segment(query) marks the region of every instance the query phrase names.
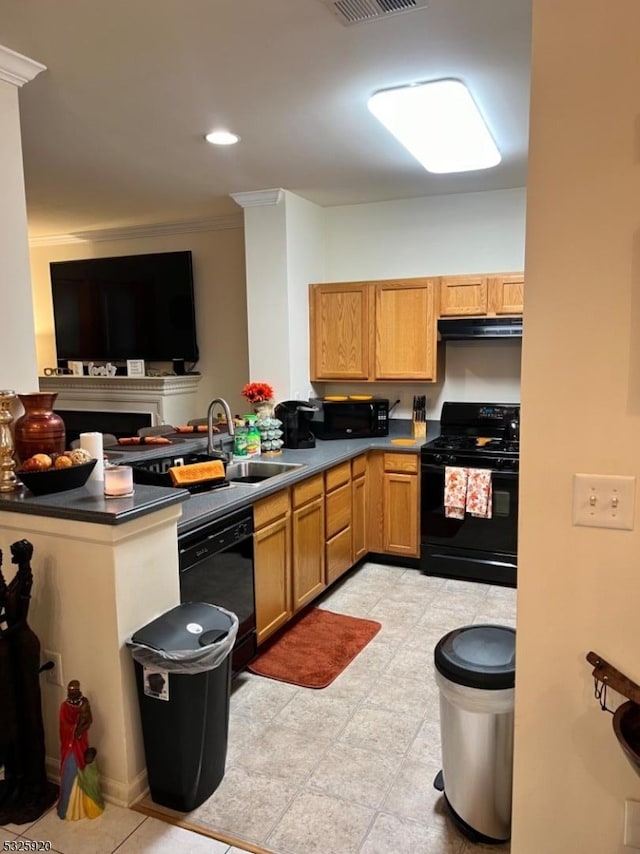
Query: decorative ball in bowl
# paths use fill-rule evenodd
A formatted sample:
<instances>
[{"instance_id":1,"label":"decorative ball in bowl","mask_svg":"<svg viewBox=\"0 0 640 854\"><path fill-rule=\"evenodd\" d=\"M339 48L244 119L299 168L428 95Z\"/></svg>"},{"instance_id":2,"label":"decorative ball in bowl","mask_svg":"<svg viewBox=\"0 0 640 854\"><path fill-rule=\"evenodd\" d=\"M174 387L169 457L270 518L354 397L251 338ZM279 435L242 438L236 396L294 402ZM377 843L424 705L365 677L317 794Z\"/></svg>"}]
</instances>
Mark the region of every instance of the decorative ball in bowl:
<instances>
[{"instance_id":1,"label":"decorative ball in bowl","mask_svg":"<svg viewBox=\"0 0 640 854\"><path fill-rule=\"evenodd\" d=\"M35 470L29 471L19 470L15 473L21 482L29 489L32 494L37 496L64 491L81 487L86 483L97 462L96 458L89 461L63 468L51 468L43 470Z\"/></svg>"}]
</instances>

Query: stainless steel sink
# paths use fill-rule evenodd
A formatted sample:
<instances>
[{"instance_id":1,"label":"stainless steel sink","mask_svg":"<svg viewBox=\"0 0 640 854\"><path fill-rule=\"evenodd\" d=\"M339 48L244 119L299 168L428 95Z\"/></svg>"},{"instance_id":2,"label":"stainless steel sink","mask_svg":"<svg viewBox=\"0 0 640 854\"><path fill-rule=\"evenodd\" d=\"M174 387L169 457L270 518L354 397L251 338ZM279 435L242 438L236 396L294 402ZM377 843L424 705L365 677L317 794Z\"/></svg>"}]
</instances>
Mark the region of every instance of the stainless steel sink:
<instances>
[{"instance_id":1,"label":"stainless steel sink","mask_svg":"<svg viewBox=\"0 0 640 854\"><path fill-rule=\"evenodd\" d=\"M289 473L303 467L303 463L289 463L250 459L252 460L233 461L226 466L226 478L229 482L256 485L272 478Z\"/></svg>"}]
</instances>

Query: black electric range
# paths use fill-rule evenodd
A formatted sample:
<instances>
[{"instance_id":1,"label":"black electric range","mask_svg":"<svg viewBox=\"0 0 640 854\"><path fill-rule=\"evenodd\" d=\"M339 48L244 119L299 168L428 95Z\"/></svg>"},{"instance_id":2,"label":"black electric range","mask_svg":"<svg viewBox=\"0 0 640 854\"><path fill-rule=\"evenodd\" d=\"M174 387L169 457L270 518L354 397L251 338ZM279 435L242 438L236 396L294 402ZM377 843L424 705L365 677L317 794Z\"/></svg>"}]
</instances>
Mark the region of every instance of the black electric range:
<instances>
[{"instance_id":1,"label":"black electric range","mask_svg":"<svg viewBox=\"0 0 640 854\"><path fill-rule=\"evenodd\" d=\"M421 451L421 569L427 574L515 586L517 570L519 436L520 404L472 403L445 402L442 408L439 437L425 444ZM469 472L480 469L488 473L486 480L490 485L488 514L482 518L466 510L461 518L452 518L445 503L445 485L454 469L462 470L464 482Z\"/></svg>"}]
</instances>

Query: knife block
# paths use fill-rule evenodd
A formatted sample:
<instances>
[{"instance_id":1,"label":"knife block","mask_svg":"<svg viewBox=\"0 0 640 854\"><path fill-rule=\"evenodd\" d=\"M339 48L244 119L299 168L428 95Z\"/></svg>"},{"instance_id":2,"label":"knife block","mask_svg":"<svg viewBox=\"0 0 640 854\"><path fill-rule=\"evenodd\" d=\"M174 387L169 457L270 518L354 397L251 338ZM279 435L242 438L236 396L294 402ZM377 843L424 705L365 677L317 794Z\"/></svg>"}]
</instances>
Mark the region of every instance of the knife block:
<instances>
[{"instance_id":1,"label":"knife block","mask_svg":"<svg viewBox=\"0 0 640 854\"><path fill-rule=\"evenodd\" d=\"M412 423L412 428L411 433L413 438L426 438L426 421L417 421L413 420Z\"/></svg>"}]
</instances>

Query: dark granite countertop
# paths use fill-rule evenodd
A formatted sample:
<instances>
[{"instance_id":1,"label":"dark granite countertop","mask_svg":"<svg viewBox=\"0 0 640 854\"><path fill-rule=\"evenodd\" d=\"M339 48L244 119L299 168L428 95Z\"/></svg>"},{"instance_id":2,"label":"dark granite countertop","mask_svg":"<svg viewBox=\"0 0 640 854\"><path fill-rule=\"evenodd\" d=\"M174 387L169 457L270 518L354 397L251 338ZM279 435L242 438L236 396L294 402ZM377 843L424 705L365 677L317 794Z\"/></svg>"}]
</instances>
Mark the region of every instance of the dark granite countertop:
<instances>
[{"instance_id":1,"label":"dark granite countertop","mask_svg":"<svg viewBox=\"0 0 640 854\"><path fill-rule=\"evenodd\" d=\"M303 463L302 467L254 485L234 483L225 488L198 495L190 495L186 490L151 486L135 485L134 495L128 498L104 499L100 482L90 481L83 488L42 496L33 496L25 489L12 493L0 495L0 510L102 524L117 525L183 501L183 514L178 526L180 534L247 506L264 497L369 450L391 450L402 453L416 453L424 443L439 435L439 422L433 421L427 422L427 439L416 439L412 445L393 445L393 438L411 438L410 421L392 419L390 423L390 436L381 438L317 441L315 448L306 450L284 450L280 456L263 458L286 462ZM131 451L121 452L113 461L122 464L166 456L169 450L166 446L137 452ZM185 452L206 448L206 438L198 437L180 442L180 448L173 445L170 452L174 454L184 447Z\"/></svg>"}]
</instances>

